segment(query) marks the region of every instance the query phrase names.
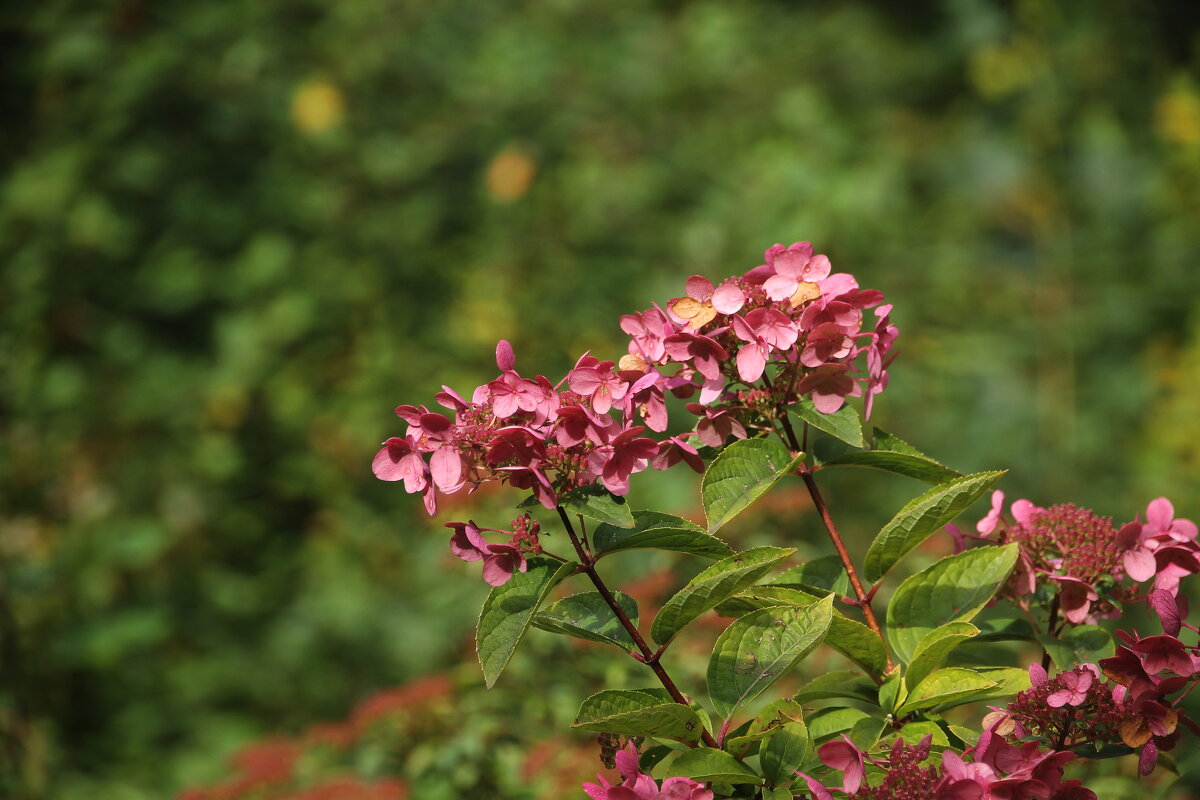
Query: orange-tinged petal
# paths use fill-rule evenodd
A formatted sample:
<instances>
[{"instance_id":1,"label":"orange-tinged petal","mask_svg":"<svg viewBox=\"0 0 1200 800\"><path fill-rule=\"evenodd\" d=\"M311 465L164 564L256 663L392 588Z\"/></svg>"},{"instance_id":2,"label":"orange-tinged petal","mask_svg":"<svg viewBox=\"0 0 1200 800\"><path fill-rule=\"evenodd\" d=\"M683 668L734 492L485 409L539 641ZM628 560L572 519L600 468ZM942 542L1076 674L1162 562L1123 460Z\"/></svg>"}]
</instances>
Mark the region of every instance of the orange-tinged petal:
<instances>
[{"instance_id":1,"label":"orange-tinged petal","mask_svg":"<svg viewBox=\"0 0 1200 800\"><path fill-rule=\"evenodd\" d=\"M821 293L818 284L810 282L800 282L796 291L790 299L790 306L794 308L804 304L819 297Z\"/></svg>"}]
</instances>

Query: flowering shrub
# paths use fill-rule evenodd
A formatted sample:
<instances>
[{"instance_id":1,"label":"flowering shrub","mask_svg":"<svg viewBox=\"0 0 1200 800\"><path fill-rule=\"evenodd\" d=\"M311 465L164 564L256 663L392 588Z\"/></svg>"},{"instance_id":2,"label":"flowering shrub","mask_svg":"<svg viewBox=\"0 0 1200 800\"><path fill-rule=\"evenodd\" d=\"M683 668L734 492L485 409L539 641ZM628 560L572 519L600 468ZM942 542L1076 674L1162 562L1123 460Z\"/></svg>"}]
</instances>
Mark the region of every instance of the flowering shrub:
<instances>
[{"instance_id":1,"label":"flowering shrub","mask_svg":"<svg viewBox=\"0 0 1200 800\"><path fill-rule=\"evenodd\" d=\"M476 645L487 686L495 684L530 627L612 645L646 665L660 687L604 690L582 701L574 727L600 734L602 758L615 761L623 780L584 784L593 800L707 800L714 797L803 798L1084 799L1097 796L1065 771L1083 759L1136 754L1139 773L1148 775L1186 733L1200 733L1178 704L1200 679L1200 654L1179 581L1200 570L1197 528L1161 497L1123 526L1067 503L1042 508L1023 498L1005 509L997 470L963 476L884 430L863 431L876 396L886 389L897 334L881 292L864 288L806 243L768 248L763 264L716 284L700 275L688 279L681 296L621 319L628 351L614 362L585 353L559 382L518 373L512 347L502 340L495 351L499 376L464 396L447 386L435 399L450 415L407 404L395 409L408 428L385 442L373 461L375 475L421 495L431 515L438 497L498 481L528 494L508 529L485 528L472 521L448 523L452 554L481 565L491 590L481 612ZM766 545L736 553L715 533L780 481L800 477L837 553L771 576L796 550ZM848 552L817 483L819 472L848 466L883 470L932 485L900 510L858 559ZM610 554L641 547L672 551L714 562L664 603L644 635L634 598L610 589L597 564ZM701 495L708 526L654 511L631 511L627 499L632 474L682 464L704 474ZM712 611L735 618L715 642L707 670L707 704L680 689L663 658L684 628ZM791 696L759 705L756 701L822 643L858 667L817 677ZM876 593L907 554L945 528L956 550L893 586L882 622L873 609ZM1117 631L1120 647L1099 623L1143 602L1162 621L1162 635ZM968 535L951 522L991 490L991 509ZM690 431L669 433L667 394L686 400ZM998 664L977 647L986 642L1015 642L1009 665ZM572 577L590 582L591 589L550 603L550 591ZM963 725L963 705L993 703L978 726ZM815 456L818 437L842 442L839 456ZM554 553L547 545L552 535L571 547ZM815 713L804 702L836 701ZM1024 668L1017 664L1032 648L1038 655ZM862 414L847 401L862 397Z\"/></svg>"}]
</instances>

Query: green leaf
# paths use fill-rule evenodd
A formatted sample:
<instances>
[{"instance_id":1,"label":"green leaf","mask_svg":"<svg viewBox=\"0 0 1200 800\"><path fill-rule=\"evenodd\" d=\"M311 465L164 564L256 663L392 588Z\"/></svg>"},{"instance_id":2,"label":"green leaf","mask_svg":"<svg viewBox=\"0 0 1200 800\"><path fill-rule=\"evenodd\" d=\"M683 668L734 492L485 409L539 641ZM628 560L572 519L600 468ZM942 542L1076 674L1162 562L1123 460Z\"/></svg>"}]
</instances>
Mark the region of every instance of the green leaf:
<instances>
[{"instance_id":1,"label":"green leaf","mask_svg":"<svg viewBox=\"0 0 1200 800\"><path fill-rule=\"evenodd\" d=\"M946 467L897 437L875 428L873 448L869 451L848 453L825 461L821 467L842 466L862 467L888 471L933 484L941 483L961 477L960 473Z\"/></svg>"},{"instance_id":2,"label":"green leaf","mask_svg":"<svg viewBox=\"0 0 1200 800\"><path fill-rule=\"evenodd\" d=\"M979 633L979 628L967 622L953 622L932 631L921 640L915 648L911 664L905 674L905 679L909 686L916 686L928 675L943 664L950 652L961 643L970 639Z\"/></svg>"},{"instance_id":3,"label":"green leaf","mask_svg":"<svg viewBox=\"0 0 1200 800\"><path fill-rule=\"evenodd\" d=\"M617 496L598 484L586 484L559 495L559 504L566 509L590 519L620 528L630 528L634 526L634 519L625 497Z\"/></svg>"},{"instance_id":4,"label":"green leaf","mask_svg":"<svg viewBox=\"0 0 1200 800\"><path fill-rule=\"evenodd\" d=\"M508 582L491 590L483 603L477 629L476 646L478 656L488 689L492 687L509 662L519 643L528 630L533 615L553 587L570 574L578 566L573 563L563 563L547 558L534 557L528 560L527 572L515 572Z\"/></svg>"},{"instance_id":5,"label":"green leaf","mask_svg":"<svg viewBox=\"0 0 1200 800\"><path fill-rule=\"evenodd\" d=\"M758 580L779 562L794 553L794 548L758 547L720 560L701 572L665 603L653 622L651 634L656 642L664 644L681 629L702 614Z\"/></svg>"},{"instance_id":6,"label":"green leaf","mask_svg":"<svg viewBox=\"0 0 1200 800\"><path fill-rule=\"evenodd\" d=\"M931 745L936 748L949 748L951 744L945 732L937 723L925 720L908 723L900 729L898 738L903 738L908 745L915 745L927 736L932 736Z\"/></svg>"},{"instance_id":7,"label":"green leaf","mask_svg":"<svg viewBox=\"0 0 1200 800\"><path fill-rule=\"evenodd\" d=\"M905 683L901 675L897 672L889 676L878 688L878 694L877 705L889 714L894 714L902 703L908 698L905 689Z\"/></svg>"},{"instance_id":8,"label":"green leaf","mask_svg":"<svg viewBox=\"0 0 1200 800\"><path fill-rule=\"evenodd\" d=\"M651 736L689 743L698 741L703 732L703 726L694 708L675 702L664 702L663 698L649 692L632 690L605 690L585 699L572 726L585 730L632 736Z\"/></svg>"},{"instance_id":9,"label":"green leaf","mask_svg":"<svg viewBox=\"0 0 1200 800\"><path fill-rule=\"evenodd\" d=\"M702 481L701 494L710 533L714 532L750 505L775 484L780 478L794 470L803 456L792 457L787 448L774 439L758 438L735 441L720 452L707 469Z\"/></svg>"},{"instance_id":10,"label":"green leaf","mask_svg":"<svg viewBox=\"0 0 1200 800\"><path fill-rule=\"evenodd\" d=\"M869 548L864 560L864 575L867 581L874 582L879 580L905 555L957 516L978 499L1003 475L1004 471L992 471L961 477L935 487L908 503L879 533Z\"/></svg>"},{"instance_id":11,"label":"green leaf","mask_svg":"<svg viewBox=\"0 0 1200 800\"><path fill-rule=\"evenodd\" d=\"M986 702L1011 696L1030 688L1031 684L1030 678L1027 670L1019 667L1000 667L996 668L982 668L975 670L985 678L996 683L995 688L963 702ZM947 705L938 708L939 712L960 703L952 702Z\"/></svg>"},{"instance_id":12,"label":"green leaf","mask_svg":"<svg viewBox=\"0 0 1200 800\"><path fill-rule=\"evenodd\" d=\"M724 631L716 642L707 672L709 695L717 712L726 717L762 692L817 646L828 631L832 617L832 597L806 607L782 606L755 611L737 620Z\"/></svg>"},{"instance_id":13,"label":"green leaf","mask_svg":"<svg viewBox=\"0 0 1200 800\"><path fill-rule=\"evenodd\" d=\"M791 586L816 591L822 596L831 592L843 597L850 593L850 582L838 555L830 555L811 560L804 564L791 568L771 579L770 586Z\"/></svg>"},{"instance_id":14,"label":"green leaf","mask_svg":"<svg viewBox=\"0 0 1200 800\"><path fill-rule=\"evenodd\" d=\"M863 624L845 617L835 610L830 629L825 643L841 653L872 675L881 676L886 669L887 655L882 642L876 634ZM798 588L766 585L751 587L717 606L718 612L725 616L741 616L752 610L780 605L808 606L823 598Z\"/></svg>"},{"instance_id":15,"label":"green leaf","mask_svg":"<svg viewBox=\"0 0 1200 800\"><path fill-rule=\"evenodd\" d=\"M831 414L825 414L817 410L811 399L804 398L795 406L799 416L810 425L841 440L854 447L860 448L864 446L861 421L856 409L848 404Z\"/></svg>"},{"instance_id":16,"label":"green leaf","mask_svg":"<svg viewBox=\"0 0 1200 800\"><path fill-rule=\"evenodd\" d=\"M668 767L666 777L686 777L702 782L716 782L732 784L761 784L762 780L757 773L725 751L702 747L682 752Z\"/></svg>"},{"instance_id":17,"label":"green leaf","mask_svg":"<svg viewBox=\"0 0 1200 800\"><path fill-rule=\"evenodd\" d=\"M798 703L820 699L839 698L850 698L876 704L878 688L873 681L857 672L840 670L824 674L815 678L804 686L791 699Z\"/></svg>"},{"instance_id":18,"label":"green leaf","mask_svg":"<svg viewBox=\"0 0 1200 800\"><path fill-rule=\"evenodd\" d=\"M982 642L1003 641L1036 641L1036 634L1028 620L1022 617L1014 618L993 618L977 620L975 624L980 628L981 633L976 637L976 641Z\"/></svg>"},{"instance_id":19,"label":"green leaf","mask_svg":"<svg viewBox=\"0 0 1200 800\"><path fill-rule=\"evenodd\" d=\"M887 667L887 654L881 639L866 625L842 616L835 616L826 639L826 644L844 655L870 674L881 678Z\"/></svg>"},{"instance_id":20,"label":"green leaf","mask_svg":"<svg viewBox=\"0 0 1200 800\"><path fill-rule=\"evenodd\" d=\"M909 577L896 590L887 609L887 635L894 654L905 663L911 663L917 644L931 631L950 622L970 620L984 607L1007 578L1016 562L1018 546L1014 543L998 547L992 546L976 548L941 559L929 567Z\"/></svg>"},{"instance_id":21,"label":"green leaf","mask_svg":"<svg viewBox=\"0 0 1200 800\"><path fill-rule=\"evenodd\" d=\"M723 749L740 759L745 756L754 743L760 741L780 726L788 722L803 721L804 709L799 704L788 699L779 699L767 704L754 718L738 728L734 734L726 738Z\"/></svg>"},{"instance_id":22,"label":"green leaf","mask_svg":"<svg viewBox=\"0 0 1200 800\"><path fill-rule=\"evenodd\" d=\"M898 711L898 716L904 716L913 711L945 704L958 700L971 698L997 686L997 683L972 670L958 667L937 670L930 674L910 691L908 698Z\"/></svg>"},{"instance_id":23,"label":"green leaf","mask_svg":"<svg viewBox=\"0 0 1200 800\"><path fill-rule=\"evenodd\" d=\"M717 613L727 617L739 617L754 610L780 605L806 606L818 601L829 593L814 594L799 588L769 585L756 585L746 589L716 606Z\"/></svg>"},{"instance_id":24,"label":"green leaf","mask_svg":"<svg viewBox=\"0 0 1200 800\"><path fill-rule=\"evenodd\" d=\"M597 526L592 535L592 543L597 557L625 550L648 548L679 552L715 559L730 556L734 552L725 542L705 532L703 528L683 518L652 511L634 511L633 516L634 524L632 528L622 528L604 524Z\"/></svg>"},{"instance_id":25,"label":"green leaf","mask_svg":"<svg viewBox=\"0 0 1200 800\"><path fill-rule=\"evenodd\" d=\"M793 795L790 789L784 788L777 788L773 789L764 789L762 795L762 800L793 800Z\"/></svg>"},{"instance_id":26,"label":"green leaf","mask_svg":"<svg viewBox=\"0 0 1200 800\"><path fill-rule=\"evenodd\" d=\"M587 592L568 597L551 604L534 616L533 625L542 630L608 644L627 650L635 648L633 639L601 595L597 592ZM612 591L614 599L636 627L638 619L638 606L635 599L618 591Z\"/></svg>"},{"instance_id":27,"label":"green leaf","mask_svg":"<svg viewBox=\"0 0 1200 800\"><path fill-rule=\"evenodd\" d=\"M888 726L886 719L872 716L867 716L855 722L848 733L849 737L859 749L865 752L871 750Z\"/></svg>"},{"instance_id":28,"label":"green leaf","mask_svg":"<svg viewBox=\"0 0 1200 800\"><path fill-rule=\"evenodd\" d=\"M853 729L856 724L863 720L872 718L870 714L857 708L849 707L836 707L821 710L813 714L807 721L809 731L815 741L820 742Z\"/></svg>"},{"instance_id":29,"label":"green leaf","mask_svg":"<svg viewBox=\"0 0 1200 800\"><path fill-rule=\"evenodd\" d=\"M1060 670L1066 670L1086 662L1095 663L1101 658L1110 657L1114 652L1114 642L1108 631L1096 625L1081 625L1069 629L1057 638L1041 633L1037 633L1037 638L1051 658L1055 666Z\"/></svg>"},{"instance_id":30,"label":"green leaf","mask_svg":"<svg viewBox=\"0 0 1200 800\"><path fill-rule=\"evenodd\" d=\"M814 743L803 721L788 721L771 732L760 748L760 767L767 782L773 785L787 782L794 778L794 771L803 767L813 755Z\"/></svg>"}]
</instances>

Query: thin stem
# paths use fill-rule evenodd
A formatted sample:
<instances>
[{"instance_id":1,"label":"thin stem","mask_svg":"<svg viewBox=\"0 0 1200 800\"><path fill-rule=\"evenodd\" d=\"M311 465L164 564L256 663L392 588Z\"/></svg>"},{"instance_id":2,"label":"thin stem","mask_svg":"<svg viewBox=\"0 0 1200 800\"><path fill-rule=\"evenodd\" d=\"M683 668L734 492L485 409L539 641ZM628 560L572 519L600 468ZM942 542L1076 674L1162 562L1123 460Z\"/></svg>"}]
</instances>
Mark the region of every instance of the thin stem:
<instances>
[{"instance_id":1,"label":"thin stem","mask_svg":"<svg viewBox=\"0 0 1200 800\"><path fill-rule=\"evenodd\" d=\"M1058 620L1059 606L1059 598L1057 594L1051 602L1049 618L1047 626L1047 635L1052 637L1056 635L1055 628ZM1047 670L1050 668L1052 661L1049 651L1044 648L1044 652L1041 664L1043 668Z\"/></svg>"},{"instance_id":2,"label":"thin stem","mask_svg":"<svg viewBox=\"0 0 1200 800\"><path fill-rule=\"evenodd\" d=\"M613 595L595 569L595 561L584 549L564 509L560 506L557 510L568 534L574 544L583 570L623 627L633 640L641 656L640 660L650 667L675 702L685 705L690 705L688 700L679 689L660 662L662 650L657 651L652 650ZM718 744L707 730L702 730L701 737L705 745L711 748L718 748Z\"/></svg>"},{"instance_id":3,"label":"thin stem","mask_svg":"<svg viewBox=\"0 0 1200 800\"><path fill-rule=\"evenodd\" d=\"M870 605L870 597L864 588L843 541L834 524L817 485L812 475L805 470L801 475L817 510L821 517L846 572L864 615L866 623L882 642L887 656L887 671L892 670L893 663L881 628Z\"/></svg>"}]
</instances>

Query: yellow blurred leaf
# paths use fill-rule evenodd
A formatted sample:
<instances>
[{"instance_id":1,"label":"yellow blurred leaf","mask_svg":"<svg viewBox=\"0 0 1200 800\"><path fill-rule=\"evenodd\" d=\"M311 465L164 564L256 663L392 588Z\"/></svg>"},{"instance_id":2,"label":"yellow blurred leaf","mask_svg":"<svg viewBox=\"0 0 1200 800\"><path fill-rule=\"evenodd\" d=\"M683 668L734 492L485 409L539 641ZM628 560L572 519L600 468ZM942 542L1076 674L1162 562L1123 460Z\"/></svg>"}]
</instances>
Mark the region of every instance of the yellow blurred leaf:
<instances>
[{"instance_id":1,"label":"yellow blurred leaf","mask_svg":"<svg viewBox=\"0 0 1200 800\"><path fill-rule=\"evenodd\" d=\"M494 198L502 202L512 202L521 198L528 192L536 173L536 164L530 155L519 146L509 145L499 152L488 165L485 180L488 193Z\"/></svg>"},{"instance_id":2,"label":"yellow blurred leaf","mask_svg":"<svg viewBox=\"0 0 1200 800\"><path fill-rule=\"evenodd\" d=\"M315 134L324 132L340 125L345 115L345 102L341 90L330 81L323 79L314 79L301 84L293 94L291 109L291 118L295 126L303 132Z\"/></svg>"}]
</instances>

